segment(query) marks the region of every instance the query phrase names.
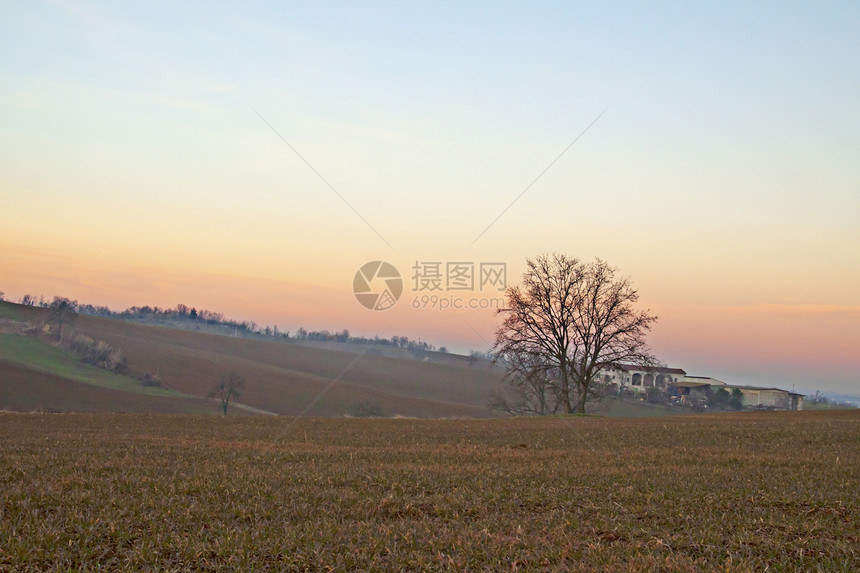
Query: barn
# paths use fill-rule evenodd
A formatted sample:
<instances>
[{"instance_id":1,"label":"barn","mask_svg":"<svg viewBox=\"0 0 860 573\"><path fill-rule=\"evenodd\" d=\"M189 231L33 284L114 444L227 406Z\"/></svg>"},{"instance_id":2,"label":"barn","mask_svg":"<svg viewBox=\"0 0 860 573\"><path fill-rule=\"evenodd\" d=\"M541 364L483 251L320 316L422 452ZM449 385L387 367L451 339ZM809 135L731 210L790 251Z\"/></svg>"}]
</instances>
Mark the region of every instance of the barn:
<instances>
[{"instance_id":1,"label":"barn","mask_svg":"<svg viewBox=\"0 0 860 573\"><path fill-rule=\"evenodd\" d=\"M777 388L763 388L748 386L732 386L732 388L738 388L742 394L743 405L748 408L782 410L796 410L798 411L803 409L803 395Z\"/></svg>"}]
</instances>

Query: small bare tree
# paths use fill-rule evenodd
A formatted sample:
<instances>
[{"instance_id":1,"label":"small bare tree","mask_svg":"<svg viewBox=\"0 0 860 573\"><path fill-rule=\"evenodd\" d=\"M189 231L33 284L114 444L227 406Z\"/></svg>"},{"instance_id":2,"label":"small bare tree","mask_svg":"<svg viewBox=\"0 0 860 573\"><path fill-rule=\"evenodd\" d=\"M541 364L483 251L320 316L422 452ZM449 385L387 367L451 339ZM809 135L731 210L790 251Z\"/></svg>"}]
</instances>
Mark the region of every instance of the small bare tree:
<instances>
[{"instance_id":1,"label":"small bare tree","mask_svg":"<svg viewBox=\"0 0 860 573\"><path fill-rule=\"evenodd\" d=\"M57 334L56 336L58 341L62 339L62 329L64 324L68 325L76 319L78 304L77 302L64 297L55 296L53 300L48 307L49 311L50 321L57 325Z\"/></svg>"},{"instance_id":2,"label":"small bare tree","mask_svg":"<svg viewBox=\"0 0 860 573\"><path fill-rule=\"evenodd\" d=\"M209 392L209 397L214 397L220 400L224 415L227 416L228 407L231 400L234 401L240 397L242 388L244 387L245 379L241 376L235 373L230 373L220 378L218 384Z\"/></svg>"},{"instance_id":3,"label":"small bare tree","mask_svg":"<svg viewBox=\"0 0 860 573\"><path fill-rule=\"evenodd\" d=\"M522 384L536 379L549 385L554 398L565 413L585 413L587 398L595 395L597 378L602 370L622 364L656 364L645 341L645 336L657 318L644 311L636 311L633 306L638 300L639 294L627 278L618 276L618 271L600 259L588 264L559 253L528 259L522 285L510 287L506 292L506 307L498 311L506 317L497 332L494 351L505 360L509 378ZM530 392L532 387L520 385Z\"/></svg>"}]
</instances>

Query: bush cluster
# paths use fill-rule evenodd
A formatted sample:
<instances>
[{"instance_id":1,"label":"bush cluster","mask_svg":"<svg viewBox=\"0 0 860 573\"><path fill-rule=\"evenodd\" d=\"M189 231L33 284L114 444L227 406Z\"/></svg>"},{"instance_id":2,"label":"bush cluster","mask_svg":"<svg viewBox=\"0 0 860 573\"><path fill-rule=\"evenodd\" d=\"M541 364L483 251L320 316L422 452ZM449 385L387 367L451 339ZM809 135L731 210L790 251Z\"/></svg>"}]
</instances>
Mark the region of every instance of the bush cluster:
<instances>
[{"instance_id":1,"label":"bush cluster","mask_svg":"<svg viewBox=\"0 0 860 573\"><path fill-rule=\"evenodd\" d=\"M114 372L121 372L125 370L126 366L126 361L120 349L113 348L110 344L102 340L97 341L85 335L76 335L71 342L71 349L76 354L86 363Z\"/></svg>"},{"instance_id":2,"label":"bush cluster","mask_svg":"<svg viewBox=\"0 0 860 573\"><path fill-rule=\"evenodd\" d=\"M145 373L139 378L141 385L149 387L162 387L163 385L160 377L156 374Z\"/></svg>"}]
</instances>

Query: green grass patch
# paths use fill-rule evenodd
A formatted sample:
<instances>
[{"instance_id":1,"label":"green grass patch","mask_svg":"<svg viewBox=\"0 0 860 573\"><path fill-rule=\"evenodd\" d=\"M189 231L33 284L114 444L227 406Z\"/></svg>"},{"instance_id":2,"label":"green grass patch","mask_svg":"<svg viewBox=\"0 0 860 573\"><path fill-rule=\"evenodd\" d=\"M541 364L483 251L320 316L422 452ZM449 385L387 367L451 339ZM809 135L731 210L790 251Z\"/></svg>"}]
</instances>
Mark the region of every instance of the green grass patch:
<instances>
[{"instance_id":1,"label":"green grass patch","mask_svg":"<svg viewBox=\"0 0 860 573\"><path fill-rule=\"evenodd\" d=\"M808 411L819 411L840 410L844 410L857 409L854 406L846 404L814 404L806 400L803 405L803 410Z\"/></svg>"},{"instance_id":2,"label":"green grass patch","mask_svg":"<svg viewBox=\"0 0 860 573\"><path fill-rule=\"evenodd\" d=\"M619 417L649 417L670 416L690 413L690 411L680 408L655 404L639 401L609 399L604 402L595 405L595 413L606 416Z\"/></svg>"}]
</instances>

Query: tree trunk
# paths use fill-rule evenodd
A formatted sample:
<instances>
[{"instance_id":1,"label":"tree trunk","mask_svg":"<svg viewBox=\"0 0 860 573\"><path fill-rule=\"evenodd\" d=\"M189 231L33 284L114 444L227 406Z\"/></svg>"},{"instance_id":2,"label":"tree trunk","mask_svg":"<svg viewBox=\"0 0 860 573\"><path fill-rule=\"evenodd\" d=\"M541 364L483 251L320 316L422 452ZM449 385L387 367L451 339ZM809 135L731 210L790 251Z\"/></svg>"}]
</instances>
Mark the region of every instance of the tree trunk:
<instances>
[{"instance_id":1,"label":"tree trunk","mask_svg":"<svg viewBox=\"0 0 860 573\"><path fill-rule=\"evenodd\" d=\"M562 405L566 414L571 414L573 411L570 396L570 389L567 369L567 365L563 363L560 368L559 372L559 384L560 388Z\"/></svg>"},{"instance_id":2,"label":"tree trunk","mask_svg":"<svg viewBox=\"0 0 860 573\"><path fill-rule=\"evenodd\" d=\"M577 413L582 414L586 414L586 408L587 388L582 385L583 384L578 384L577 409Z\"/></svg>"}]
</instances>

